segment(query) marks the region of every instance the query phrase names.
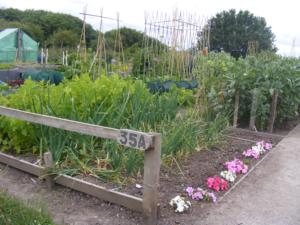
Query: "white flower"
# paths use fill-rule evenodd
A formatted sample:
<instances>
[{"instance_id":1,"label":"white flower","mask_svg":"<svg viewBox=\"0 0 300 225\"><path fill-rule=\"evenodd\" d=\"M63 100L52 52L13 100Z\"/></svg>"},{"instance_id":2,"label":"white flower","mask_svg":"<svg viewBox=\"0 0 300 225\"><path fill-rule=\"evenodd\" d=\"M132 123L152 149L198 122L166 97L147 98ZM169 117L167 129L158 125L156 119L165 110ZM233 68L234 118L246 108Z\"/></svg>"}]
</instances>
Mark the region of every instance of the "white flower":
<instances>
[{"instance_id":1,"label":"white flower","mask_svg":"<svg viewBox=\"0 0 300 225\"><path fill-rule=\"evenodd\" d=\"M190 206L191 208L191 202L189 201L185 201L185 199L183 197L177 196L172 199L171 200L169 204L173 207L175 208L176 206L175 212L177 212L181 213L189 209Z\"/></svg>"},{"instance_id":2,"label":"white flower","mask_svg":"<svg viewBox=\"0 0 300 225\"><path fill-rule=\"evenodd\" d=\"M142 185L138 184L135 185L135 186L137 189L141 189L142 187Z\"/></svg>"},{"instance_id":3,"label":"white flower","mask_svg":"<svg viewBox=\"0 0 300 225\"><path fill-rule=\"evenodd\" d=\"M220 174L220 176L224 178L226 180L230 182L234 182L237 176L236 173L235 173L231 171L222 171Z\"/></svg>"},{"instance_id":4,"label":"white flower","mask_svg":"<svg viewBox=\"0 0 300 225\"><path fill-rule=\"evenodd\" d=\"M255 147L254 145L252 148L252 149L256 151L260 154L267 152L266 151L264 148L264 143L262 140L261 142L257 142Z\"/></svg>"}]
</instances>

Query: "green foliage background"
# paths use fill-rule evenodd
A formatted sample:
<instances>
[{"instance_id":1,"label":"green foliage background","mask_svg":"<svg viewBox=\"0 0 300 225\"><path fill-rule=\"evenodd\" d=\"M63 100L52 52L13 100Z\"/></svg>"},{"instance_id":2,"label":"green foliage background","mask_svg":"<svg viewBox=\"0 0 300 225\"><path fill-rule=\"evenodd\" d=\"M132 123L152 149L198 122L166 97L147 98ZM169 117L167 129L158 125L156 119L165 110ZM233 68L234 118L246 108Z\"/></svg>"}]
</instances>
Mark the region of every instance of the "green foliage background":
<instances>
[{"instance_id":1,"label":"green foliage background","mask_svg":"<svg viewBox=\"0 0 300 225\"><path fill-rule=\"evenodd\" d=\"M237 12L233 9L227 11L223 11L217 14L209 20L211 28L210 33L210 48L212 49L223 48L225 52L229 52L232 50L239 50L242 48L247 49L248 45L248 41L258 41L259 46L258 51L265 51L267 50L272 51L276 50L274 43L275 39L275 35L271 32L271 27L267 26L266 20L262 17L255 16L247 10L245 11L239 10L241 11Z\"/></svg>"}]
</instances>

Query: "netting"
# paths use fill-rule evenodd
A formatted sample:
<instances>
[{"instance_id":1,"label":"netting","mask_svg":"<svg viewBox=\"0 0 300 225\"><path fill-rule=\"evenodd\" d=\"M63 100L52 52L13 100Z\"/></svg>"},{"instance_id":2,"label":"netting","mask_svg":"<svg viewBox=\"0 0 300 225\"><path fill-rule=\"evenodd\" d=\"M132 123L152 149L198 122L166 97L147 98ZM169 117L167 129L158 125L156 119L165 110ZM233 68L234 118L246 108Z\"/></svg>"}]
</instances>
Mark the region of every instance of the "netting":
<instances>
[{"instance_id":1,"label":"netting","mask_svg":"<svg viewBox=\"0 0 300 225\"><path fill-rule=\"evenodd\" d=\"M188 81L175 81L169 80L165 81L155 80L157 81L148 82L147 85L148 88L151 93L161 93L170 91L173 86L175 86L179 88L187 89L191 90L196 88L198 87L198 83L194 80L190 82Z\"/></svg>"},{"instance_id":2,"label":"netting","mask_svg":"<svg viewBox=\"0 0 300 225\"><path fill-rule=\"evenodd\" d=\"M29 78L35 81L42 81L49 82L55 84L59 84L64 78L63 74L57 71L49 70L37 71L39 70L28 70L24 72L21 74L22 79L29 79Z\"/></svg>"},{"instance_id":3,"label":"netting","mask_svg":"<svg viewBox=\"0 0 300 225\"><path fill-rule=\"evenodd\" d=\"M16 28L9 28L0 32L0 63L10 63L16 61L31 62L35 62L37 61L38 49L38 43L35 41L24 32Z\"/></svg>"}]
</instances>

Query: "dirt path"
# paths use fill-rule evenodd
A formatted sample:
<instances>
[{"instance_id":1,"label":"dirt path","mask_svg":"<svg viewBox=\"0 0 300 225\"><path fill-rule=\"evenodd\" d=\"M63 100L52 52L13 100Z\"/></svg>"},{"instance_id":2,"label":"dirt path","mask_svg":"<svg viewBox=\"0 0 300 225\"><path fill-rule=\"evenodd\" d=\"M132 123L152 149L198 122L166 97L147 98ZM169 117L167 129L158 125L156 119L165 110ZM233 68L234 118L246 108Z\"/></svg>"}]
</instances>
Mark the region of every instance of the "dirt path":
<instances>
[{"instance_id":1,"label":"dirt path","mask_svg":"<svg viewBox=\"0 0 300 225\"><path fill-rule=\"evenodd\" d=\"M116 225L121 224L128 225L141 224L140 219L140 214L125 209L125 208L110 204L92 197L58 186L56 186L54 190L48 191L44 183L37 178L11 168L6 167L0 164L0 189L6 190L11 194L21 199L41 204L47 208L56 223L60 224L85 225Z\"/></svg>"}]
</instances>

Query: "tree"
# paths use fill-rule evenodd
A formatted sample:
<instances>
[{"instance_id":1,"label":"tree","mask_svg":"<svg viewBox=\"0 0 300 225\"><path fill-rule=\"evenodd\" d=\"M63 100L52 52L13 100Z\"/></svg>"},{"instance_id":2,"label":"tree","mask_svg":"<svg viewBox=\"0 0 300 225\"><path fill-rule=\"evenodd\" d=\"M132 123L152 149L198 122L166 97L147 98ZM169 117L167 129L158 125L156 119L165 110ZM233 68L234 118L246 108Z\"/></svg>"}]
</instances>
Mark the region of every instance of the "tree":
<instances>
[{"instance_id":1,"label":"tree","mask_svg":"<svg viewBox=\"0 0 300 225\"><path fill-rule=\"evenodd\" d=\"M257 43L257 51L266 50L276 51L276 48L274 44L275 37L271 30L271 27L268 27L264 18L262 17L257 17L248 11L239 11L238 13L233 9L228 11L224 11L218 14L209 20L210 30L210 48L213 49L223 48L225 52L230 52L242 49L247 50L249 42ZM200 39L201 42L201 36Z\"/></svg>"},{"instance_id":2,"label":"tree","mask_svg":"<svg viewBox=\"0 0 300 225\"><path fill-rule=\"evenodd\" d=\"M140 32L129 28L123 27L118 30L114 29L114 30L107 31L105 34L105 38L108 48L118 51L118 49L119 48L114 45L118 44L116 41L121 41L122 43L122 47L125 49L127 49L135 45L137 45L140 47L142 47L143 41L143 34ZM118 38L118 33L119 33L120 40L116 40L117 36ZM117 49L113 49L116 47Z\"/></svg>"},{"instance_id":3,"label":"tree","mask_svg":"<svg viewBox=\"0 0 300 225\"><path fill-rule=\"evenodd\" d=\"M40 43L43 42L44 38L44 34L40 26L34 24L17 22L15 21L9 21L2 19L0 19L0 30L3 30L7 28L19 28L24 31L35 40Z\"/></svg>"},{"instance_id":4,"label":"tree","mask_svg":"<svg viewBox=\"0 0 300 225\"><path fill-rule=\"evenodd\" d=\"M76 48L76 47L79 42L79 38L78 34L71 30L61 30L57 31L51 36L50 41L55 47L60 47L58 48L67 47Z\"/></svg>"},{"instance_id":5,"label":"tree","mask_svg":"<svg viewBox=\"0 0 300 225\"><path fill-rule=\"evenodd\" d=\"M1 27L18 27L24 29L28 33L35 37L37 41L41 42L41 46L44 46L44 43L49 41L55 33L61 30L69 30L75 33L79 36L81 32L83 24L83 21L79 18L66 14L61 13L57 13L41 10L26 10L24 11L16 9L10 8L6 9L4 8L0 8L0 18L2 25L5 20L7 25ZM90 24L86 24L86 42L88 47L90 47L93 40L97 39L97 33Z\"/></svg>"}]
</instances>

